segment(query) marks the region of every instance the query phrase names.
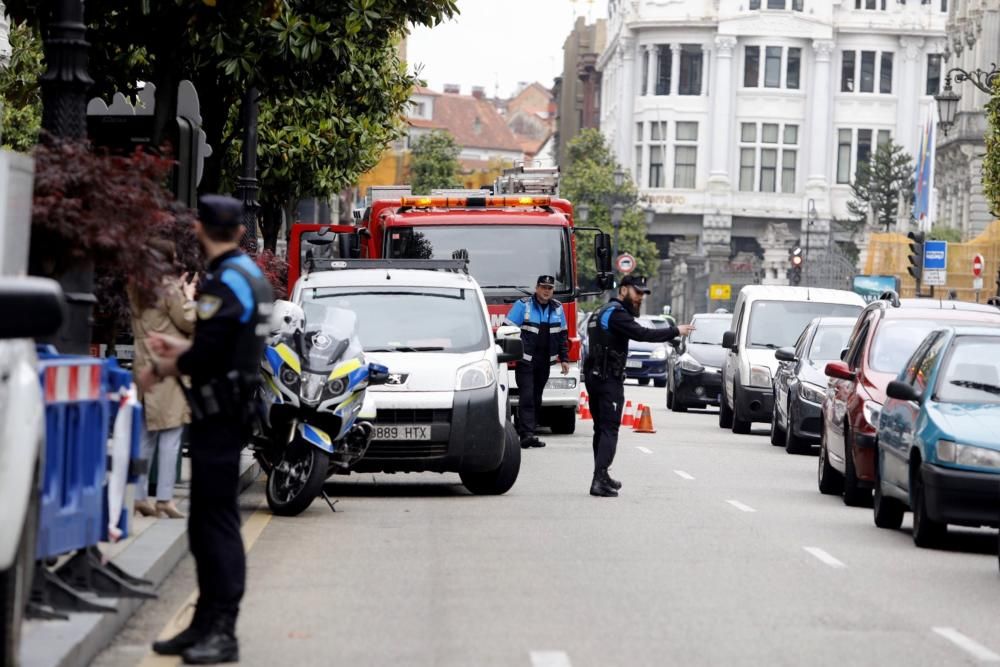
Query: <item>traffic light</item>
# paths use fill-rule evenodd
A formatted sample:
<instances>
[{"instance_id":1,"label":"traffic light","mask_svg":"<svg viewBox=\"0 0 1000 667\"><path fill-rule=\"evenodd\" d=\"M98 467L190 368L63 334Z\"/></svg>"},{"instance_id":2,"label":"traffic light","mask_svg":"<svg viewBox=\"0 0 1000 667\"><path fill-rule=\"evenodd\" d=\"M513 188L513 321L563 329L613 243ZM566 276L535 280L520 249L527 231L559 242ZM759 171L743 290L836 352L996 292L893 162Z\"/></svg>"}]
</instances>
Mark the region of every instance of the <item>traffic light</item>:
<instances>
[{"instance_id":1,"label":"traffic light","mask_svg":"<svg viewBox=\"0 0 1000 667\"><path fill-rule=\"evenodd\" d=\"M801 247L797 246L790 250L789 260L790 264L790 268L788 271L788 277L790 285L800 285L802 277L802 268L804 259L802 255L802 251Z\"/></svg>"},{"instance_id":2,"label":"traffic light","mask_svg":"<svg viewBox=\"0 0 1000 667\"><path fill-rule=\"evenodd\" d=\"M997 297L1000 298L1000 270L998 270L996 281L997 293Z\"/></svg>"},{"instance_id":3,"label":"traffic light","mask_svg":"<svg viewBox=\"0 0 1000 667\"><path fill-rule=\"evenodd\" d=\"M924 259L924 254L925 232L920 232L910 231L907 236L910 241L908 258L910 265L908 268L908 272L915 280L919 289L922 278Z\"/></svg>"}]
</instances>

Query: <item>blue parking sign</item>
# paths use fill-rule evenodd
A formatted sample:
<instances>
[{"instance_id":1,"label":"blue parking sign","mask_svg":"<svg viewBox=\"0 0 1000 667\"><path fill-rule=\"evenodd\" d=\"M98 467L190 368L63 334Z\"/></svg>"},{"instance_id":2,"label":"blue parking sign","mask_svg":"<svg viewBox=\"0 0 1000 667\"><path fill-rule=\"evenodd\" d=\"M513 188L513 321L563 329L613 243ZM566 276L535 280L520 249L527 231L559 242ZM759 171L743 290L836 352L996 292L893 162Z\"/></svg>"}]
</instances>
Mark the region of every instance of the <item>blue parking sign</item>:
<instances>
[{"instance_id":1,"label":"blue parking sign","mask_svg":"<svg viewBox=\"0 0 1000 667\"><path fill-rule=\"evenodd\" d=\"M947 241L935 240L927 240L924 245L924 249L923 266L924 270L947 270Z\"/></svg>"}]
</instances>

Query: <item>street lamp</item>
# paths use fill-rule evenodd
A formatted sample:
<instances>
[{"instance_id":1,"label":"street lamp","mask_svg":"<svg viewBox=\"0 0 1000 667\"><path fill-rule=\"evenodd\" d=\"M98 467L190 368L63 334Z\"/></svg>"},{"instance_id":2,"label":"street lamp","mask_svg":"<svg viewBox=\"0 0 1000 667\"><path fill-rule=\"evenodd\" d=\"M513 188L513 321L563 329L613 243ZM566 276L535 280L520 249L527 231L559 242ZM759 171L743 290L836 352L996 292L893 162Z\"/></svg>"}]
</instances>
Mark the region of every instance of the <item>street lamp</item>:
<instances>
[{"instance_id":1,"label":"street lamp","mask_svg":"<svg viewBox=\"0 0 1000 667\"><path fill-rule=\"evenodd\" d=\"M934 96L938 106L939 125L946 136L954 123L958 108L960 96L953 91L951 83L953 73L958 84L967 81L972 82L977 88L988 95L992 95L994 83L1000 75L1000 71L994 62L990 71L977 69L970 72L957 67L950 69L946 75L944 88L942 92Z\"/></svg>"},{"instance_id":2,"label":"street lamp","mask_svg":"<svg viewBox=\"0 0 1000 667\"><path fill-rule=\"evenodd\" d=\"M619 230L625 209L625 205L619 201L614 203L611 210L611 220L614 234L613 237L613 255L617 261L619 242Z\"/></svg>"},{"instance_id":3,"label":"street lamp","mask_svg":"<svg viewBox=\"0 0 1000 667\"><path fill-rule=\"evenodd\" d=\"M616 189L620 189L624 185L625 174L621 169L617 169L613 174L614 184Z\"/></svg>"}]
</instances>

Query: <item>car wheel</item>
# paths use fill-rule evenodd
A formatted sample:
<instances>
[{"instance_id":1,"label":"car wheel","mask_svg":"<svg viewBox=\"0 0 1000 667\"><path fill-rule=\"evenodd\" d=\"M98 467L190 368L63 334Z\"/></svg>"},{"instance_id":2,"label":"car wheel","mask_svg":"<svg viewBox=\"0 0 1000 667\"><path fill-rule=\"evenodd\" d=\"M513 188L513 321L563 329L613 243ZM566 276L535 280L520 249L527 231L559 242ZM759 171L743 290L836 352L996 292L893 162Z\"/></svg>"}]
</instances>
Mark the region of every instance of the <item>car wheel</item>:
<instances>
[{"instance_id":1,"label":"car wheel","mask_svg":"<svg viewBox=\"0 0 1000 667\"><path fill-rule=\"evenodd\" d=\"M842 491L843 485L843 479L839 472L832 467L829 462L825 438L825 427L824 433L821 437L821 442L818 460L818 470L817 474L818 488L820 492L825 495L833 495L838 494Z\"/></svg>"},{"instance_id":2,"label":"car wheel","mask_svg":"<svg viewBox=\"0 0 1000 667\"><path fill-rule=\"evenodd\" d=\"M888 529L899 529L902 523L905 510L905 506L902 502L895 498L885 496L882 492L882 486L880 470L880 466L876 466L875 483L873 498L873 510L874 522L877 527Z\"/></svg>"},{"instance_id":3,"label":"car wheel","mask_svg":"<svg viewBox=\"0 0 1000 667\"><path fill-rule=\"evenodd\" d=\"M0 665L18 665L22 621L30 590L34 566L35 547L39 515L39 506L38 487L36 482L31 488L31 496L22 528L20 540L14 563L0 574Z\"/></svg>"},{"instance_id":4,"label":"car wheel","mask_svg":"<svg viewBox=\"0 0 1000 667\"><path fill-rule=\"evenodd\" d=\"M784 443L785 449L788 454L800 455L809 453L811 449L811 444L809 440L795 435L792 425L794 422L791 405L790 403L786 411L787 419L787 423L785 431L785 439Z\"/></svg>"},{"instance_id":5,"label":"car wheel","mask_svg":"<svg viewBox=\"0 0 1000 667\"><path fill-rule=\"evenodd\" d=\"M501 495L507 492L514 484L518 476L521 460L521 451L520 442L516 431L511 423L507 422L505 426L504 436L504 453L502 461L497 469L485 472L463 472L459 474L463 484L470 492L476 495Z\"/></svg>"},{"instance_id":6,"label":"car wheel","mask_svg":"<svg viewBox=\"0 0 1000 667\"><path fill-rule=\"evenodd\" d=\"M785 444L785 431L779 426L778 419L777 401L775 401L772 413L772 418L770 426L770 441L773 446L781 446Z\"/></svg>"},{"instance_id":7,"label":"car wheel","mask_svg":"<svg viewBox=\"0 0 1000 667\"><path fill-rule=\"evenodd\" d=\"M911 507L913 514L913 529L912 534L914 543L919 547L926 548L932 548L938 546L943 540L947 531L947 524L932 520L928 515L926 493L919 467L911 472L910 489Z\"/></svg>"},{"instance_id":8,"label":"car wheel","mask_svg":"<svg viewBox=\"0 0 1000 667\"><path fill-rule=\"evenodd\" d=\"M550 420L549 426L554 434L567 435L575 433L577 417L576 412L574 408L559 408L552 410Z\"/></svg>"},{"instance_id":9,"label":"car wheel","mask_svg":"<svg viewBox=\"0 0 1000 667\"><path fill-rule=\"evenodd\" d=\"M843 487L843 504L853 507L870 507L872 502L872 491L862 487L857 477L853 455L853 449L849 430L845 427L844 437L845 441L845 470Z\"/></svg>"},{"instance_id":10,"label":"car wheel","mask_svg":"<svg viewBox=\"0 0 1000 667\"><path fill-rule=\"evenodd\" d=\"M660 388L661 388L665 387L667 383L666 378L655 378L653 381L655 387Z\"/></svg>"},{"instance_id":11,"label":"car wheel","mask_svg":"<svg viewBox=\"0 0 1000 667\"><path fill-rule=\"evenodd\" d=\"M733 422L733 415L731 410L729 407L725 390L723 390L720 399L719 422L719 427L725 429L731 429Z\"/></svg>"},{"instance_id":12,"label":"car wheel","mask_svg":"<svg viewBox=\"0 0 1000 667\"><path fill-rule=\"evenodd\" d=\"M739 409L739 402L734 395L732 422L732 432L736 434L749 434L751 429L751 422L740 418ZM738 395L738 389L734 392Z\"/></svg>"},{"instance_id":13,"label":"car wheel","mask_svg":"<svg viewBox=\"0 0 1000 667\"><path fill-rule=\"evenodd\" d=\"M646 377L642 378L638 378L637 381L639 385L643 386L647 386L650 382L650 378Z\"/></svg>"},{"instance_id":14,"label":"car wheel","mask_svg":"<svg viewBox=\"0 0 1000 667\"><path fill-rule=\"evenodd\" d=\"M668 386L666 390L666 408L673 411L674 400L674 396L669 386Z\"/></svg>"}]
</instances>

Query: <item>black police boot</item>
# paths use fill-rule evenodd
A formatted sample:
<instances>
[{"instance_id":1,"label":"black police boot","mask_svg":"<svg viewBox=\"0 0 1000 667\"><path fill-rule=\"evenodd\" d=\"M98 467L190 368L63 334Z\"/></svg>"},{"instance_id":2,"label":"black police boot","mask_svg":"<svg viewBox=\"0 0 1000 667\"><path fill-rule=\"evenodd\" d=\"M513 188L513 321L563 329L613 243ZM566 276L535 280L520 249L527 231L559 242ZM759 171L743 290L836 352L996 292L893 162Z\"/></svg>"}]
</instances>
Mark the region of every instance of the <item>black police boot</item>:
<instances>
[{"instance_id":1,"label":"black police boot","mask_svg":"<svg viewBox=\"0 0 1000 667\"><path fill-rule=\"evenodd\" d=\"M239 662L239 653L238 642L235 636L235 617L231 614L224 614L217 618L208 633L202 637L200 641L183 652L182 655L184 664L213 664Z\"/></svg>"},{"instance_id":2,"label":"black police boot","mask_svg":"<svg viewBox=\"0 0 1000 667\"><path fill-rule=\"evenodd\" d=\"M208 632L211 625L205 614L196 608L195 614L190 626L170 639L153 642L152 649L156 654L169 656L180 656L184 651L198 643Z\"/></svg>"},{"instance_id":3,"label":"black police boot","mask_svg":"<svg viewBox=\"0 0 1000 667\"><path fill-rule=\"evenodd\" d=\"M522 436L520 439L520 445L522 449L526 449L531 447L534 436Z\"/></svg>"},{"instance_id":4,"label":"black police boot","mask_svg":"<svg viewBox=\"0 0 1000 667\"><path fill-rule=\"evenodd\" d=\"M616 490L621 490L622 486L621 482L612 478L607 470L605 470L605 477L607 484Z\"/></svg>"},{"instance_id":5,"label":"black police boot","mask_svg":"<svg viewBox=\"0 0 1000 667\"><path fill-rule=\"evenodd\" d=\"M618 497L618 491L611 485L605 469L595 471L589 495L603 497Z\"/></svg>"},{"instance_id":6,"label":"black police boot","mask_svg":"<svg viewBox=\"0 0 1000 667\"><path fill-rule=\"evenodd\" d=\"M542 448L546 446L546 443L540 440L537 436L533 436L531 445L529 446L536 448Z\"/></svg>"}]
</instances>

